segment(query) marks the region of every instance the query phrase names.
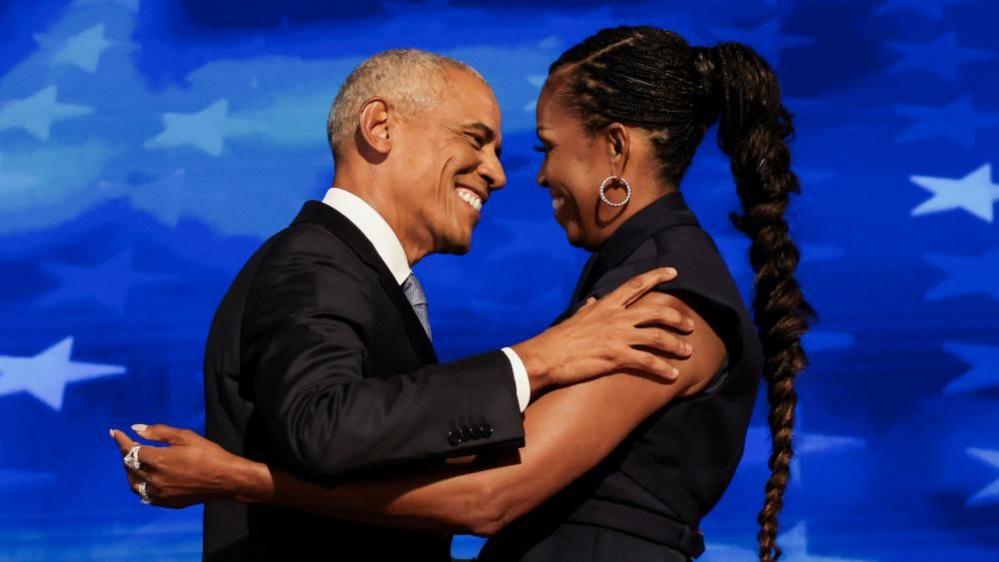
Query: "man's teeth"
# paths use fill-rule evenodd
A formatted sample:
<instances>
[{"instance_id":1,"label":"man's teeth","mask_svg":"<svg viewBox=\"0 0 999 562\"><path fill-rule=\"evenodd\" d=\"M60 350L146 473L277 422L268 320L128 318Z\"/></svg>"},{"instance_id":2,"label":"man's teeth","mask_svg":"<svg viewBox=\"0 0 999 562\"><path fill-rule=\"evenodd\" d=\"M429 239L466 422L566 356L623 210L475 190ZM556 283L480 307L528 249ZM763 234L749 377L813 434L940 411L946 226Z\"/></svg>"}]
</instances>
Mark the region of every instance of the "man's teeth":
<instances>
[{"instance_id":1,"label":"man's teeth","mask_svg":"<svg viewBox=\"0 0 999 562\"><path fill-rule=\"evenodd\" d=\"M481 211L482 205L482 199L476 194L470 190L463 188L458 188L457 192L460 197L474 209L478 212Z\"/></svg>"}]
</instances>

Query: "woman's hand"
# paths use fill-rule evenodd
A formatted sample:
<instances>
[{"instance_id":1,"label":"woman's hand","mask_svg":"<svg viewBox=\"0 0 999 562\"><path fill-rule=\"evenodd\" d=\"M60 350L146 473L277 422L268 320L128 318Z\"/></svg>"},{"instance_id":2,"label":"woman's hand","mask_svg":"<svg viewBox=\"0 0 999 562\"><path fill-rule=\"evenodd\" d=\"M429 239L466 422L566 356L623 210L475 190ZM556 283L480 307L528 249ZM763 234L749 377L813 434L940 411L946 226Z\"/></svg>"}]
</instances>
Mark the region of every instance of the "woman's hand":
<instances>
[{"instance_id":1,"label":"woman's hand","mask_svg":"<svg viewBox=\"0 0 999 562\"><path fill-rule=\"evenodd\" d=\"M161 425L144 426L140 424L132 426L138 435L147 440L167 443L164 447L146 445L135 442L123 431L111 429L111 435L117 444L123 459L133 447L138 446L139 469L124 464L131 490L141 497L140 486L145 485L145 493L151 504L164 507L181 508L217 498L236 498L242 482L256 467L256 463L230 453L215 443L190 430Z\"/></svg>"}]
</instances>

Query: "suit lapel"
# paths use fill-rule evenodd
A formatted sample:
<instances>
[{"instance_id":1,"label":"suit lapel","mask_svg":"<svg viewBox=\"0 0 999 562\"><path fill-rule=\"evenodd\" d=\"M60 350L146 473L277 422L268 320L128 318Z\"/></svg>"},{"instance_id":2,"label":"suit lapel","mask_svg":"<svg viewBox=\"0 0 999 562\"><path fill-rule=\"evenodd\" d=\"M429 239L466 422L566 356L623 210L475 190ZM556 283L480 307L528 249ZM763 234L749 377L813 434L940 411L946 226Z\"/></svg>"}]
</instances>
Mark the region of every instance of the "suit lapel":
<instances>
[{"instance_id":1,"label":"suit lapel","mask_svg":"<svg viewBox=\"0 0 999 562\"><path fill-rule=\"evenodd\" d=\"M408 300L385 263L381 260L372 244L352 222L336 210L319 201L308 201L293 222L312 222L320 224L340 239L364 262L378 272L381 285L386 293L397 309L411 341L423 364L436 363L437 359L433 346Z\"/></svg>"}]
</instances>

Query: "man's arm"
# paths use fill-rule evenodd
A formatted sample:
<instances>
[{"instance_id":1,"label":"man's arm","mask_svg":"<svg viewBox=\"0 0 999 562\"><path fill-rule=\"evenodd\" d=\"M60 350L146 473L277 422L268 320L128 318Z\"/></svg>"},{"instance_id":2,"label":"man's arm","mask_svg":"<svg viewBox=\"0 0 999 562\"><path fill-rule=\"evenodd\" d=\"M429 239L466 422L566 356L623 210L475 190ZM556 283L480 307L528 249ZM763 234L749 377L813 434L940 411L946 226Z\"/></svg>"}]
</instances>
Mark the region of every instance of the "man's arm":
<instances>
[{"instance_id":1,"label":"man's arm","mask_svg":"<svg viewBox=\"0 0 999 562\"><path fill-rule=\"evenodd\" d=\"M347 472L408 461L472 454L498 448L515 448L523 445L523 429L510 362L500 350L448 364L426 366L411 373L364 373L373 334L373 292L383 290L379 284L363 277L366 271L347 250L315 236L297 236L275 245L258 271L246 305L242 329L242 371L252 389L255 408L284 467L311 478L327 479ZM678 352L679 340L657 326L682 325L683 316L671 308L652 305L632 306L635 300L655 286L677 275L675 271L657 270L642 275L540 335L515 347L527 365L533 391L587 379L621 368L637 368L668 379L676 377L668 360L650 352L648 348Z\"/></svg>"},{"instance_id":2,"label":"man's arm","mask_svg":"<svg viewBox=\"0 0 999 562\"><path fill-rule=\"evenodd\" d=\"M527 408L525 423L528 443L518 454L496 457L409 475L343 482L330 489L303 481L283 471L231 455L189 431L157 426L139 432L144 438L172 443L168 448L143 447L139 457L150 466L140 472L130 471L133 485L140 480L149 481L149 493L157 505L180 507L213 497L276 504L362 522L442 532L469 532L488 535L529 511L580 476L609 454L641 421L675 397L701 391L711 380L725 360L725 346L704 319L675 296L659 295L695 320L694 332L680 337L699 351L693 356L675 361L682 372L673 384L641 373L621 373L551 391ZM133 443L121 432L113 432L123 453Z\"/></svg>"}]
</instances>

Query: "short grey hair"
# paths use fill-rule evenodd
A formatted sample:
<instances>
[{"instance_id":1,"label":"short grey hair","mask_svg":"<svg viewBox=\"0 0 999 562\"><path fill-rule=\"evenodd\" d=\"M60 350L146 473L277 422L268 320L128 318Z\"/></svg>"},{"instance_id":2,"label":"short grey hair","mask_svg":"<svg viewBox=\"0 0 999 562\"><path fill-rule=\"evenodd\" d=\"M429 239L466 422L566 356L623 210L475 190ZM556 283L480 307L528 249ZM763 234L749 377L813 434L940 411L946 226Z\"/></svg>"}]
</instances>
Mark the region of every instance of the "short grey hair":
<instances>
[{"instance_id":1,"label":"short grey hair","mask_svg":"<svg viewBox=\"0 0 999 562\"><path fill-rule=\"evenodd\" d=\"M381 52L367 59L351 72L333 102L327 121L327 138L335 156L339 148L352 139L359 122L359 114L364 103L378 95L403 111L413 111L428 107L441 99L445 89L445 72L450 69L466 71L485 81L481 74L468 65L455 59L419 49L394 49Z\"/></svg>"}]
</instances>

